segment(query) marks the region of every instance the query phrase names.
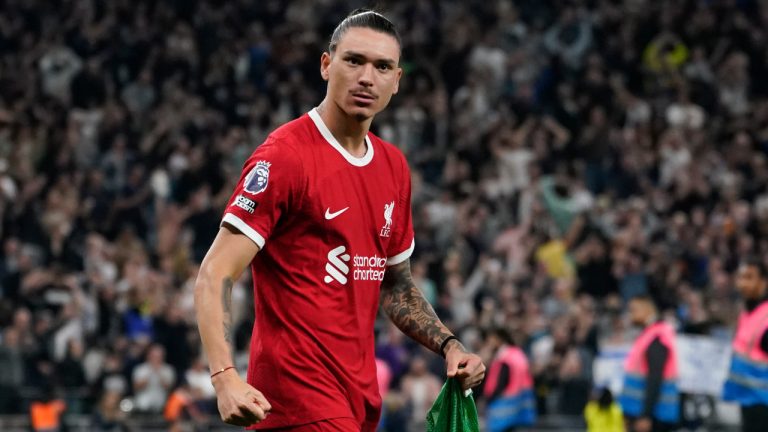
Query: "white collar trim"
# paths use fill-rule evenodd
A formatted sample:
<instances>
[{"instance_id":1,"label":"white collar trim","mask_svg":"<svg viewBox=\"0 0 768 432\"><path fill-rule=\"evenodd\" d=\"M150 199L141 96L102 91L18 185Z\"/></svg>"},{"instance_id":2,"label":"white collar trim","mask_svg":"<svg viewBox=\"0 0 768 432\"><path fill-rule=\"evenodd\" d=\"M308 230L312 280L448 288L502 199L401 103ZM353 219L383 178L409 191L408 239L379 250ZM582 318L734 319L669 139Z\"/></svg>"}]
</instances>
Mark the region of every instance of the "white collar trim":
<instances>
[{"instance_id":1,"label":"white collar trim","mask_svg":"<svg viewBox=\"0 0 768 432\"><path fill-rule=\"evenodd\" d=\"M314 108L307 113L314 123L320 133L327 142L329 144L335 149L353 166L362 167L367 165L372 160L374 153L374 148L367 134L366 133L365 139L367 147L366 154L361 157L356 157L349 153L337 140L325 124L317 111L317 108Z\"/></svg>"}]
</instances>

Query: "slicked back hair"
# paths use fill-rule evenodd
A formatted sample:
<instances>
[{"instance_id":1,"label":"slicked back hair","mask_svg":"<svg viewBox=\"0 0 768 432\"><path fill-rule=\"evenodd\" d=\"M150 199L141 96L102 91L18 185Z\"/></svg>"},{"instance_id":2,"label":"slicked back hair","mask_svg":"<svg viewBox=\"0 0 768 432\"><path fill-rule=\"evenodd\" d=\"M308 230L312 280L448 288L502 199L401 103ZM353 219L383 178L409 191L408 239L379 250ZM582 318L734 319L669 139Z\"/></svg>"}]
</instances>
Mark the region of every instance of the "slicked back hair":
<instances>
[{"instance_id":1,"label":"slicked back hair","mask_svg":"<svg viewBox=\"0 0 768 432\"><path fill-rule=\"evenodd\" d=\"M356 9L347 16L335 29L331 37L329 45L329 52L333 54L344 34L351 28L367 28L392 36L397 42L399 47L401 47L401 38L394 25L391 21L378 12L368 9Z\"/></svg>"}]
</instances>

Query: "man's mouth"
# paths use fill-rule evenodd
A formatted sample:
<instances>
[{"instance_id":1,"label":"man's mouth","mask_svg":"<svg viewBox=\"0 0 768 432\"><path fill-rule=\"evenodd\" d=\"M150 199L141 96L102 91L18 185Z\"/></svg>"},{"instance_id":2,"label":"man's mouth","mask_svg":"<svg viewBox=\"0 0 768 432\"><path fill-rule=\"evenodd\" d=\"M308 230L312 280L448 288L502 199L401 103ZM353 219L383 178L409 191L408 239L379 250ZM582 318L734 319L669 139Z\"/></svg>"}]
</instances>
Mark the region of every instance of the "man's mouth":
<instances>
[{"instance_id":1,"label":"man's mouth","mask_svg":"<svg viewBox=\"0 0 768 432\"><path fill-rule=\"evenodd\" d=\"M376 97L373 95L369 93L365 92L353 92L352 95L355 100L359 102L368 103L375 101Z\"/></svg>"}]
</instances>

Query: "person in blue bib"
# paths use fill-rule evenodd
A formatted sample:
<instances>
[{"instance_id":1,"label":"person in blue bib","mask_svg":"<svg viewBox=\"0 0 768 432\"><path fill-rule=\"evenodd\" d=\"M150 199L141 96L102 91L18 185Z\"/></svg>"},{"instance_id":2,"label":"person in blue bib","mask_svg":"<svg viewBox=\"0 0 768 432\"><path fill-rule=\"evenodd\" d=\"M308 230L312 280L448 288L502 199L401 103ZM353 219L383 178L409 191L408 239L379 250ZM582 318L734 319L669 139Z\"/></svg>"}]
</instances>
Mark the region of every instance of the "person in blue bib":
<instances>
[{"instance_id":1,"label":"person in blue bib","mask_svg":"<svg viewBox=\"0 0 768 432\"><path fill-rule=\"evenodd\" d=\"M753 258L742 261L737 272L736 285L744 301L743 309L740 316L732 346L733 351L729 375L724 387L723 399L741 404L742 430L748 432L768 430L768 274L765 264L759 260Z\"/></svg>"},{"instance_id":2,"label":"person in blue bib","mask_svg":"<svg viewBox=\"0 0 768 432\"><path fill-rule=\"evenodd\" d=\"M625 363L625 375L624 384L619 401L629 422L631 432L662 432L675 430L680 417L679 391L677 385L677 354L675 344L675 329L668 323L659 319L658 309L650 297L642 295L633 298L629 304L629 313L633 325L642 327L643 331L634 342Z\"/></svg>"}]
</instances>

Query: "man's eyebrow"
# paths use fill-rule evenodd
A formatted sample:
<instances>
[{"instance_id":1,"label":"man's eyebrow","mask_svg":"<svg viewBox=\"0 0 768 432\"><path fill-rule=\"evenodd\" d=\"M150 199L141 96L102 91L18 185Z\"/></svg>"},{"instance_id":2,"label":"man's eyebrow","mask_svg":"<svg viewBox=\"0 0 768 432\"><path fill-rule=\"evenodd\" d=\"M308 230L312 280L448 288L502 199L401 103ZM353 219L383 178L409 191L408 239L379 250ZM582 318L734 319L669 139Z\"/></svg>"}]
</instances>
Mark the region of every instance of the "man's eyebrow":
<instances>
[{"instance_id":1,"label":"man's eyebrow","mask_svg":"<svg viewBox=\"0 0 768 432\"><path fill-rule=\"evenodd\" d=\"M368 60L368 57L361 53L355 51L347 50L342 53L345 56L349 56ZM372 60L377 63L385 63L391 65L395 65L398 63L394 60L389 58L379 58L379 59Z\"/></svg>"}]
</instances>

